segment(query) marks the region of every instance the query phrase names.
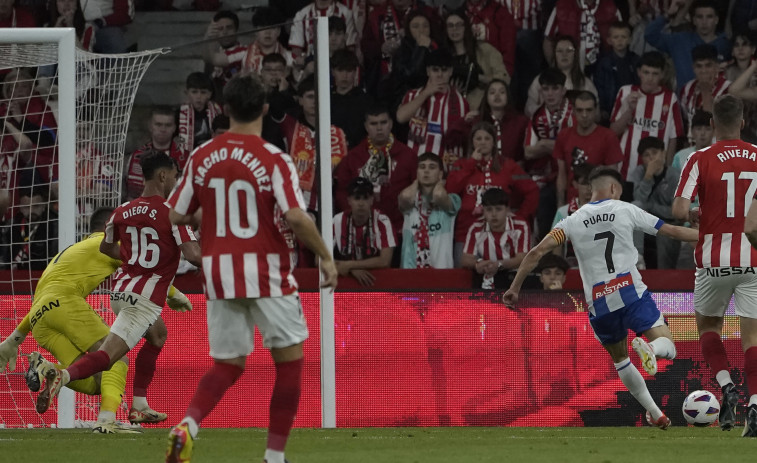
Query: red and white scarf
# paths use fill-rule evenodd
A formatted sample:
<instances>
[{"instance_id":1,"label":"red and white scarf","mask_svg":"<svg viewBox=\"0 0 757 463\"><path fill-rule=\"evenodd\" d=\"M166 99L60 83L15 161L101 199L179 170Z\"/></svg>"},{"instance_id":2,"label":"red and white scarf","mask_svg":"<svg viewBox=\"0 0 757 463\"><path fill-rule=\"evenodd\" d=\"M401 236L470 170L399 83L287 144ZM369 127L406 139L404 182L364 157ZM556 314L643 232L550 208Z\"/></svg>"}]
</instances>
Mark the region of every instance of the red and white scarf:
<instances>
[{"instance_id":1,"label":"red and white scarf","mask_svg":"<svg viewBox=\"0 0 757 463\"><path fill-rule=\"evenodd\" d=\"M296 167L300 185L305 201L309 208L316 209L315 198L311 196L315 181L316 174L315 167L316 152L315 147L315 134L313 129L298 121L295 125L292 137L291 147L289 153ZM331 149L331 158L332 170L336 167L347 152L347 144L346 137L343 131L332 125L330 129Z\"/></svg>"},{"instance_id":2,"label":"red and white scarf","mask_svg":"<svg viewBox=\"0 0 757 463\"><path fill-rule=\"evenodd\" d=\"M588 0L579 0L579 6L581 10L580 46L581 50L579 55L580 59L580 64L582 69L587 65L594 64L597 60L600 51L601 41L595 14L596 14L600 0L595 0L594 6L587 6Z\"/></svg>"},{"instance_id":3,"label":"red and white scarf","mask_svg":"<svg viewBox=\"0 0 757 463\"><path fill-rule=\"evenodd\" d=\"M380 252L376 244L379 240L375 239L374 220L375 211L371 210L368 221L364 226L357 226L353 223L352 214L345 213L346 220L342 220L341 240L338 252L338 257L342 260L361 260L377 256Z\"/></svg>"},{"instance_id":4,"label":"red and white scarf","mask_svg":"<svg viewBox=\"0 0 757 463\"><path fill-rule=\"evenodd\" d=\"M179 142L183 149L190 151L194 149L195 119L195 112L191 104L184 104L180 106L179 121L179 132L178 136ZM213 101L209 101L206 107L206 115L209 129L212 125L212 122L215 117L223 112L220 106Z\"/></svg>"},{"instance_id":5,"label":"red and white scarf","mask_svg":"<svg viewBox=\"0 0 757 463\"><path fill-rule=\"evenodd\" d=\"M415 207L419 213L419 223L414 235L416 246L416 268L430 268L430 248L429 225L429 219L431 211L431 201L423 196L419 188L415 203Z\"/></svg>"},{"instance_id":6,"label":"red and white scarf","mask_svg":"<svg viewBox=\"0 0 757 463\"><path fill-rule=\"evenodd\" d=\"M289 67L290 61L288 58L290 51L282 46L280 42L277 42L274 49L271 53L264 53L256 41L248 46L242 65L242 69L251 71L258 75L261 71L263 59L269 54L277 53L284 57Z\"/></svg>"}]
</instances>

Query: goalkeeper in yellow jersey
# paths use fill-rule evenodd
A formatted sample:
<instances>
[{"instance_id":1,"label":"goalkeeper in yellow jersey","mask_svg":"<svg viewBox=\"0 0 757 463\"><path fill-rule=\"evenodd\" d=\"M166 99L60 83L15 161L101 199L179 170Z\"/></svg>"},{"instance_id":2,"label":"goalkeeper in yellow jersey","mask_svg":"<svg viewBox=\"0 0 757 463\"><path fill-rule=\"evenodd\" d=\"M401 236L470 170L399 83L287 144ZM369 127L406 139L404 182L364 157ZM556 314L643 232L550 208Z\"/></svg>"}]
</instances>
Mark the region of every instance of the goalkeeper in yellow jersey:
<instances>
[{"instance_id":1,"label":"goalkeeper in yellow jersey","mask_svg":"<svg viewBox=\"0 0 757 463\"><path fill-rule=\"evenodd\" d=\"M64 366L68 366L84 353L97 350L109 332L109 328L84 299L121 265L120 261L99 252L105 224L112 213L113 208L101 208L94 212L90 220L90 229L93 233L87 238L61 251L48 265L37 285L31 309L11 335L0 344L0 372L4 371L7 363L10 371L15 369L18 348L30 331L39 345L47 350ZM115 415L124 393L127 371L127 358L123 357L99 377L95 376L70 383L67 387L85 394L102 396L98 421L93 430L100 433L139 432L116 422ZM159 318L144 334L146 340L135 361L134 398L129 418L134 423L165 421L167 415L152 410L146 402L146 389L154 375L156 359L168 334L164 322ZM27 385L33 391L40 390L41 382L35 367L43 360L37 352L29 355L30 366L26 374ZM181 293L172 287L167 302L172 309L183 311L191 310L191 302ZM43 413L49 406L49 399L37 401L37 412Z\"/></svg>"}]
</instances>

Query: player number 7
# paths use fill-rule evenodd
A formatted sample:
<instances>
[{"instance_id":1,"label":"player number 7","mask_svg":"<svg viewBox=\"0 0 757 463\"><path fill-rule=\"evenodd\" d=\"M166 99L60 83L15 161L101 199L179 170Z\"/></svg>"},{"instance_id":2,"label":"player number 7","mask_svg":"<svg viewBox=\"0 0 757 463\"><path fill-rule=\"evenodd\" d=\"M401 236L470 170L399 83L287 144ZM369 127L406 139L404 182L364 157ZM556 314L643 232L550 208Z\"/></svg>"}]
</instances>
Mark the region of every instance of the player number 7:
<instances>
[{"instance_id":1,"label":"player number 7","mask_svg":"<svg viewBox=\"0 0 757 463\"><path fill-rule=\"evenodd\" d=\"M726 216L730 218L735 217L735 201L736 189L735 172L723 172L721 179L727 182L727 193ZM744 217L746 217L752 201L757 191L757 172L743 171L739 173L739 179L747 179L751 181L750 185L745 194L744 207Z\"/></svg>"},{"instance_id":2,"label":"player number 7","mask_svg":"<svg viewBox=\"0 0 757 463\"><path fill-rule=\"evenodd\" d=\"M614 244L615 235L611 231L608 231L595 234L594 239L596 241L603 240L607 240L606 244L605 253L605 257L607 269L608 273L615 273L615 269L614 264L612 257L612 252Z\"/></svg>"}]
</instances>

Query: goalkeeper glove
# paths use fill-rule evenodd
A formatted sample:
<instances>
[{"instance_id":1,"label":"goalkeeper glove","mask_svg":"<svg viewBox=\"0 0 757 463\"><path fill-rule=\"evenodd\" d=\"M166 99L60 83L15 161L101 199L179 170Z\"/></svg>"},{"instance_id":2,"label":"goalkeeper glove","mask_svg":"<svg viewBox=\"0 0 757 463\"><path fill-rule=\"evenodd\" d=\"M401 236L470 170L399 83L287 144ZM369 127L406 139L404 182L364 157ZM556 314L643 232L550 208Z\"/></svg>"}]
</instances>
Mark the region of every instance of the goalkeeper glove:
<instances>
[{"instance_id":1,"label":"goalkeeper glove","mask_svg":"<svg viewBox=\"0 0 757 463\"><path fill-rule=\"evenodd\" d=\"M166 301L169 307L173 310L180 312L192 311L192 306L189 300L182 292L172 286Z\"/></svg>"},{"instance_id":2,"label":"goalkeeper glove","mask_svg":"<svg viewBox=\"0 0 757 463\"><path fill-rule=\"evenodd\" d=\"M12 334L0 343L0 373L4 372L7 364L8 368L8 371L14 371L16 367L17 356L19 347L23 342L27 334L22 334L17 329Z\"/></svg>"}]
</instances>

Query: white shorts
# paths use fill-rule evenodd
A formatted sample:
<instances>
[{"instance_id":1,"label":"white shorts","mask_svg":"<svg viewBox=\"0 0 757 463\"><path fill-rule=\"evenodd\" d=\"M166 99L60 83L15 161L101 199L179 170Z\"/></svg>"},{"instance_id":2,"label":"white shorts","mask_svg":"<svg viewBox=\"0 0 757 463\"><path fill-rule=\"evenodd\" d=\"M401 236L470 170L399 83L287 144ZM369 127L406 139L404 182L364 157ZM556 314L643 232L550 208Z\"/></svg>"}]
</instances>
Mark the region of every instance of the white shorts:
<instances>
[{"instance_id":1,"label":"white shorts","mask_svg":"<svg viewBox=\"0 0 757 463\"><path fill-rule=\"evenodd\" d=\"M714 268L697 268L696 273L694 295L694 301L695 311L701 315L713 317L723 317L727 309L732 296L734 295L735 311L738 316L750 318L757 318L757 273L755 267L718 267Z\"/></svg>"},{"instance_id":2,"label":"white shorts","mask_svg":"<svg viewBox=\"0 0 757 463\"><path fill-rule=\"evenodd\" d=\"M141 295L131 292L115 292L111 294L111 307L117 316L116 319L110 329L110 332L117 335L124 340L130 349L134 348L143 336L147 330L157 319L161 315L162 308L145 297Z\"/></svg>"},{"instance_id":3,"label":"white shorts","mask_svg":"<svg viewBox=\"0 0 757 463\"><path fill-rule=\"evenodd\" d=\"M299 297L296 293L288 296L268 298L244 298L209 300L207 307L208 337L210 348L210 356L215 359L230 359L249 355L254 350L254 330L256 325L262 336L264 348L285 348L302 342L308 338L308 330Z\"/></svg>"}]
</instances>

